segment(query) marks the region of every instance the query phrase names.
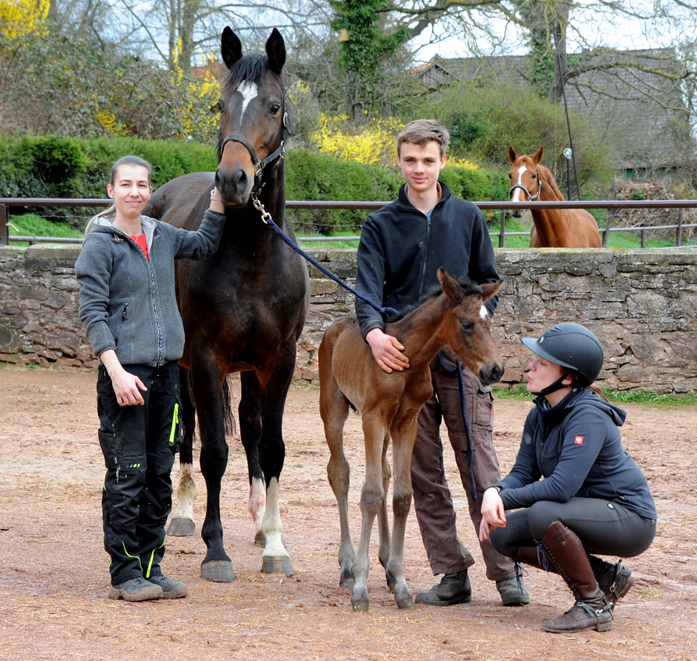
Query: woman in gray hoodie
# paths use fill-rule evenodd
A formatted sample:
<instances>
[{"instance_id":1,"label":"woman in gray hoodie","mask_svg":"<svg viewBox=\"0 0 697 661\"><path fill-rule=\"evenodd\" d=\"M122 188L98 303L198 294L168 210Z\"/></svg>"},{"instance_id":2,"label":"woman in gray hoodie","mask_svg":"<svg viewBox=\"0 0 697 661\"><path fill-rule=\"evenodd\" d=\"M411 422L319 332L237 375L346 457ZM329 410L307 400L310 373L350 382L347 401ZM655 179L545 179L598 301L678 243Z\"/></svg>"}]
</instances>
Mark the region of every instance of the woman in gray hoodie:
<instances>
[{"instance_id":1,"label":"woman in gray hoodie","mask_svg":"<svg viewBox=\"0 0 697 661\"><path fill-rule=\"evenodd\" d=\"M612 627L614 605L632 587L631 569L604 561L596 555L612 555L626 558L639 555L649 547L655 535L656 509L645 476L622 446L618 427L625 423L625 412L605 401L591 385L603 367L603 349L593 332L578 324L564 323L552 327L538 339L526 338L522 341L537 356L529 366L527 390L538 395L525 423L522 440L515 464L509 475L487 489L482 500L482 521L479 538L489 538L499 552L517 561L558 573L564 578L575 597L575 604L568 612L544 625L545 630L554 633L567 633L586 629L607 630Z\"/></svg>"},{"instance_id":2,"label":"woman in gray hoodie","mask_svg":"<svg viewBox=\"0 0 697 661\"><path fill-rule=\"evenodd\" d=\"M109 598L133 601L185 597L187 586L162 575L160 564L164 554L165 526L171 507L171 471L181 435L178 359L183 355L184 331L175 296L174 260L184 258L203 259L217 250L225 221L224 208L217 190L211 190L211 203L197 232L184 230L141 215L152 194L149 163L135 156L124 156L113 165L107 191L115 204L89 222L82 251L75 264L80 289L79 316L99 361L97 391L100 423L99 438L107 469L102 501L105 548L111 557Z\"/></svg>"}]
</instances>

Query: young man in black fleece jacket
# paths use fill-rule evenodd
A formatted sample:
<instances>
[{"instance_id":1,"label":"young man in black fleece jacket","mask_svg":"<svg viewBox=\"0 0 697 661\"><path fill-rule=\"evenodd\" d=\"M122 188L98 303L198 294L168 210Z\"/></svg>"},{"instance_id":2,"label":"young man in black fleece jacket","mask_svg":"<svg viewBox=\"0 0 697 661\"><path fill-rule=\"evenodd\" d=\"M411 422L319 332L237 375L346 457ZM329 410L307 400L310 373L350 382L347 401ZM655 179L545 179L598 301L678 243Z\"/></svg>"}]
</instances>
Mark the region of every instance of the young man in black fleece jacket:
<instances>
[{"instance_id":1,"label":"young man in black fleece jacket","mask_svg":"<svg viewBox=\"0 0 697 661\"><path fill-rule=\"evenodd\" d=\"M403 311L419 302L422 296L438 285L437 271L440 266L455 277L465 276L481 284L499 280L493 249L482 214L474 204L453 196L447 186L438 180L439 171L445 166L449 134L436 120L417 120L404 127L397 140L398 160L405 182L396 201L369 216L363 226L358 253L357 290L376 303ZM473 476L468 469L468 444L462 413L454 358L446 351L431 364L434 395L423 407L418 418L418 432L412 460L412 479L415 507L424 543L434 575L443 574L442 582L417 595L415 602L443 606L471 601L471 588L467 570L475 560L458 538L455 513L443 466L443 448L439 432L441 420L445 421L469 504L470 516L477 531L481 520L480 504L484 490L501 476L492 440L493 418L493 399L489 388L482 386L473 374L463 367L467 410L473 446ZM387 372L409 368L409 360L397 338L384 334L385 322L381 315L360 299L356 299L356 312L362 333L380 367ZM495 581L504 605L520 605L530 602L522 583L516 583L514 563L497 552L488 540L480 543L489 579ZM498 301L496 296L485 304L492 316ZM477 494L477 500L472 498L473 486Z\"/></svg>"}]
</instances>

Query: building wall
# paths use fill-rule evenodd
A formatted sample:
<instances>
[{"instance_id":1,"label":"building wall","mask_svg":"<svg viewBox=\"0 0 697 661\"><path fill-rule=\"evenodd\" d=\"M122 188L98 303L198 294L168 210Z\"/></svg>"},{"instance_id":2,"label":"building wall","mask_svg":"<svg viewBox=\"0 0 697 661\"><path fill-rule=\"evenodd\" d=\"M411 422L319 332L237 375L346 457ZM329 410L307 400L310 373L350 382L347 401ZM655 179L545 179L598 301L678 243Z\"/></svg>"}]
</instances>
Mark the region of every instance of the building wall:
<instances>
[{"instance_id":1,"label":"building wall","mask_svg":"<svg viewBox=\"0 0 697 661\"><path fill-rule=\"evenodd\" d=\"M506 281L493 324L493 332L507 368L503 381L511 385L523 381L525 368L532 354L520 343L520 337L537 336L554 323L573 321L586 325L598 335L605 349L606 360L600 386L614 389L659 392L697 392L697 250L594 250L546 249L528 250L500 249L496 251L500 273ZM26 248L0 247L0 360L14 363L93 367L97 364L78 321L78 289L73 268L79 247L33 247ZM296 378L317 382L316 353L323 333L333 320L353 312L353 296L311 267L312 300L304 332L299 342ZM355 250L313 250L312 256L350 284L355 276Z\"/></svg>"}]
</instances>

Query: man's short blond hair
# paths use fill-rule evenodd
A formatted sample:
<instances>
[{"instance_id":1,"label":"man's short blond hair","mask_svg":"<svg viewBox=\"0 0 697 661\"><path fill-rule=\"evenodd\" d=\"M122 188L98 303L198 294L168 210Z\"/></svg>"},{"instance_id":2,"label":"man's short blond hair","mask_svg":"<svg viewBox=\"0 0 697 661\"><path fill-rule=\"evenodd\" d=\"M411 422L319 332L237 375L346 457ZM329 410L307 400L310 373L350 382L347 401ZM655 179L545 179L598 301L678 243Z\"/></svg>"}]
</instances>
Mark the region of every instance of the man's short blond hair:
<instances>
[{"instance_id":1,"label":"man's short blond hair","mask_svg":"<svg viewBox=\"0 0 697 661\"><path fill-rule=\"evenodd\" d=\"M397 148L399 156L402 143L407 142L423 146L430 141L434 141L439 144L441 157L446 154L450 138L449 132L441 123L436 120L428 119L419 119L411 122L399 133L397 140Z\"/></svg>"}]
</instances>

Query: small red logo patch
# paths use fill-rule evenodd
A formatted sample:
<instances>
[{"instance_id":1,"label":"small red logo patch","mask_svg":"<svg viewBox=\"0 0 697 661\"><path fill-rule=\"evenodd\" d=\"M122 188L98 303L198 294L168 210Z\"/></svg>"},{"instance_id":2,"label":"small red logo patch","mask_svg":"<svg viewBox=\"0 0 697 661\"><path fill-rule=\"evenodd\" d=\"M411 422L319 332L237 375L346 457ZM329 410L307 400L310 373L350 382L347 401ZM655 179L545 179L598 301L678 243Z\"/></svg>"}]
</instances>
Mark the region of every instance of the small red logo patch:
<instances>
[{"instance_id":1,"label":"small red logo patch","mask_svg":"<svg viewBox=\"0 0 697 661\"><path fill-rule=\"evenodd\" d=\"M575 436L574 440L574 444L578 445L582 445L583 443L584 437L582 436Z\"/></svg>"}]
</instances>

